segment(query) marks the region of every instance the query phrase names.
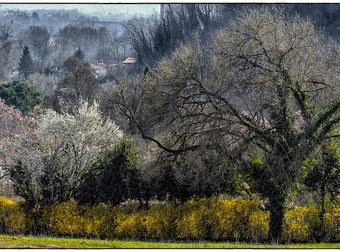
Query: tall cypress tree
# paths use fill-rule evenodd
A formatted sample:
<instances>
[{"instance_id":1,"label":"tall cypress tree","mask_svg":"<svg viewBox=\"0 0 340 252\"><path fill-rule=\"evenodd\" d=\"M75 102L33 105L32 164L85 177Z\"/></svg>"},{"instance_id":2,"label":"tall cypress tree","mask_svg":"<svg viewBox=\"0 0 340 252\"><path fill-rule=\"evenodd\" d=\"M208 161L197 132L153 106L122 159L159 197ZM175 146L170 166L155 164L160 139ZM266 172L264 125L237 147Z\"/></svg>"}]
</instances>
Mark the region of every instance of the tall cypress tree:
<instances>
[{"instance_id":1,"label":"tall cypress tree","mask_svg":"<svg viewBox=\"0 0 340 252\"><path fill-rule=\"evenodd\" d=\"M18 72L19 70L19 76L25 79L26 80L29 75L33 73L34 73L34 69L33 62L30 51L27 45L25 47L21 56L19 63Z\"/></svg>"}]
</instances>

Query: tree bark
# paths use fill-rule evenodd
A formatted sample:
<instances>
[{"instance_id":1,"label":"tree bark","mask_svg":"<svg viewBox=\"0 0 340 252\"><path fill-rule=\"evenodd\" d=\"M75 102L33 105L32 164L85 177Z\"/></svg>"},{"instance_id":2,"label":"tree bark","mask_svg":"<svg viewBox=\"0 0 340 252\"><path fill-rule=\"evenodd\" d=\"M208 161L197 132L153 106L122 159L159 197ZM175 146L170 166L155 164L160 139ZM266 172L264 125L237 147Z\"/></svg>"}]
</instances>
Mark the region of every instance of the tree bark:
<instances>
[{"instance_id":1,"label":"tree bark","mask_svg":"<svg viewBox=\"0 0 340 252\"><path fill-rule=\"evenodd\" d=\"M325 204L326 194L326 184L325 180L324 180L321 187L321 209L319 217L320 219L320 223L318 227L318 235L316 236L316 240L319 244L322 241L325 235L324 230L324 216L326 212Z\"/></svg>"},{"instance_id":2,"label":"tree bark","mask_svg":"<svg viewBox=\"0 0 340 252\"><path fill-rule=\"evenodd\" d=\"M285 207L285 203L286 197L282 196L273 196L269 198L270 207L269 205L270 214L269 233L269 239L274 243L281 243L282 239L282 230L284 217Z\"/></svg>"}]
</instances>

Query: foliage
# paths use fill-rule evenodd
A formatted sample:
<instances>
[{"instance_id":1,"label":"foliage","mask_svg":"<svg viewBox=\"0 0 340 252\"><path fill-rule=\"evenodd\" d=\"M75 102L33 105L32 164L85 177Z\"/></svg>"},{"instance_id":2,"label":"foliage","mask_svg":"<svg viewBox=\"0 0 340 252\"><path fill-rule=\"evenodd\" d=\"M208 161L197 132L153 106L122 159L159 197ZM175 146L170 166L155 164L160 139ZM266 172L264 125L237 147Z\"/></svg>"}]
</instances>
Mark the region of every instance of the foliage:
<instances>
[{"instance_id":1,"label":"foliage","mask_svg":"<svg viewBox=\"0 0 340 252\"><path fill-rule=\"evenodd\" d=\"M198 201L190 200L184 204L182 209L179 209L182 213L177 220L176 223L177 228L176 229L178 238L185 239L211 239L211 224L213 217L212 218L213 211L211 211L211 203L209 199L202 199Z\"/></svg>"},{"instance_id":2,"label":"foliage","mask_svg":"<svg viewBox=\"0 0 340 252\"><path fill-rule=\"evenodd\" d=\"M85 234L89 236L104 237L114 237L114 229L115 225L113 225L116 213L114 208L109 205L105 205L104 202L96 205L89 207L82 206L82 211L84 211L86 220L85 224Z\"/></svg>"},{"instance_id":3,"label":"foliage","mask_svg":"<svg viewBox=\"0 0 340 252\"><path fill-rule=\"evenodd\" d=\"M116 224L115 233L116 236L122 238L146 238L146 235L145 228L143 225L142 221L144 214L143 210L142 212L133 212L129 214L128 214L121 212L120 213L115 220Z\"/></svg>"},{"instance_id":4,"label":"foliage","mask_svg":"<svg viewBox=\"0 0 340 252\"><path fill-rule=\"evenodd\" d=\"M91 169L84 176L84 182L80 185L75 199L82 204L86 203L93 204L102 202L117 205L123 201L129 199L140 198L140 191L141 177L137 168L140 159L132 140L125 137L119 143L115 145L113 149L106 152L101 156L99 158Z\"/></svg>"},{"instance_id":5,"label":"foliage","mask_svg":"<svg viewBox=\"0 0 340 252\"><path fill-rule=\"evenodd\" d=\"M178 218L179 210L175 208L168 204L158 204L156 205L152 205L147 211L143 220L143 224L146 230L146 234L148 238L157 239L162 239L167 240L173 238L177 238L175 237L176 231L176 224L175 220Z\"/></svg>"},{"instance_id":6,"label":"foliage","mask_svg":"<svg viewBox=\"0 0 340 252\"><path fill-rule=\"evenodd\" d=\"M264 231L268 231L268 218L262 215L263 207L262 210L258 203L248 200L218 200L214 206L215 210L213 212L214 219L213 228L212 234L215 239L232 239L237 241L241 239L243 240L258 241L258 240L262 241L267 238L267 234L263 235ZM262 218L254 222L254 216L258 216ZM256 233L253 231L257 229L260 230L260 233Z\"/></svg>"},{"instance_id":7,"label":"foliage","mask_svg":"<svg viewBox=\"0 0 340 252\"><path fill-rule=\"evenodd\" d=\"M31 115L24 116L20 110L15 108L11 106L6 105L4 100L0 99L0 162L1 168L0 172L2 180L1 182L5 185L13 185L9 180L8 176L10 172L8 168L17 166L16 160L22 153L26 151L26 148L19 148L20 144L20 139L25 139L26 142L29 143L36 140L38 132L37 131L37 121L41 114L41 112L39 109L35 109ZM30 157L24 155L27 162L30 162Z\"/></svg>"},{"instance_id":8,"label":"foliage","mask_svg":"<svg viewBox=\"0 0 340 252\"><path fill-rule=\"evenodd\" d=\"M21 110L25 114L32 112L35 106L42 104L43 98L42 94L35 88L26 83L24 83L17 81L8 82L0 85L0 97L5 100L6 104L10 106L12 105Z\"/></svg>"},{"instance_id":9,"label":"foliage","mask_svg":"<svg viewBox=\"0 0 340 252\"><path fill-rule=\"evenodd\" d=\"M265 211L262 209L258 210L253 211L249 217L249 225L248 236L251 241L255 242L259 242L267 240L269 228L269 213Z\"/></svg>"},{"instance_id":10,"label":"foliage","mask_svg":"<svg viewBox=\"0 0 340 252\"><path fill-rule=\"evenodd\" d=\"M321 198L321 206L325 205L324 204L326 193L331 194L333 199L340 194L340 187L339 183L340 179L340 147L338 138L334 140L330 140L322 147L318 156L319 156L315 163L310 169L309 173L304 177L304 183L309 190L317 192Z\"/></svg>"},{"instance_id":11,"label":"foliage","mask_svg":"<svg viewBox=\"0 0 340 252\"><path fill-rule=\"evenodd\" d=\"M49 228L53 233L67 235L80 235L85 233L83 229L87 226L84 226L84 217L80 215L79 209L76 204L77 203L71 202L64 202L57 205L50 206L49 219Z\"/></svg>"},{"instance_id":12,"label":"foliage","mask_svg":"<svg viewBox=\"0 0 340 252\"><path fill-rule=\"evenodd\" d=\"M305 218L308 212L308 208L306 207L297 207L295 208L287 211L285 217L285 223L283 229L283 239L290 241L307 241L307 240L310 235L310 229L308 228L308 224L306 223Z\"/></svg>"},{"instance_id":13,"label":"foliage","mask_svg":"<svg viewBox=\"0 0 340 252\"><path fill-rule=\"evenodd\" d=\"M4 197L0 197L0 221L1 219L0 228L2 233L22 233L25 229L25 214L20 204L20 203L15 202Z\"/></svg>"},{"instance_id":14,"label":"foliage","mask_svg":"<svg viewBox=\"0 0 340 252\"><path fill-rule=\"evenodd\" d=\"M340 196L338 196L337 199L336 203L333 203L329 212L326 212L324 216L324 226L323 228L325 229L324 233L326 234L324 238L324 240L328 242L333 241L339 241L340 239Z\"/></svg>"}]
</instances>

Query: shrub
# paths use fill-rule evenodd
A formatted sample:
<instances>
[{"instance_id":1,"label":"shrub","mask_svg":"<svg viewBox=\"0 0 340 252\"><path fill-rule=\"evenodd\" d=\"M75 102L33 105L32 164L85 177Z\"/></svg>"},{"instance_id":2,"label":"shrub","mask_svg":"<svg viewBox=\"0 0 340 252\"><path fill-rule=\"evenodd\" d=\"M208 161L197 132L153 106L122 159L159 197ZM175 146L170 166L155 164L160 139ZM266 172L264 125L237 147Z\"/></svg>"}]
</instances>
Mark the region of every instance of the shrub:
<instances>
[{"instance_id":1,"label":"shrub","mask_svg":"<svg viewBox=\"0 0 340 252\"><path fill-rule=\"evenodd\" d=\"M64 202L59 204L55 204L50 207L50 216L48 221L49 223L49 229L54 233L61 235L66 235L77 236L85 234L84 229L84 222L85 224L84 218L80 213L77 204L74 202L68 201L70 202Z\"/></svg>"},{"instance_id":2,"label":"shrub","mask_svg":"<svg viewBox=\"0 0 340 252\"><path fill-rule=\"evenodd\" d=\"M331 242L339 242L340 240L340 201L340 197L338 197L338 201L337 203L332 205L331 211L325 214L324 217L324 226L325 234L324 241Z\"/></svg>"},{"instance_id":3,"label":"shrub","mask_svg":"<svg viewBox=\"0 0 340 252\"><path fill-rule=\"evenodd\" d=\"M112 237L114 234L115 225L114 227L114 218L115 218L113 209L111 206L101 203L91 207L82 207L82 211L84 214L84 234L89 236L104 237Z\"/></svg>"},{"instance_id":4,"label":"shrub","mask_svg":"<svg viewBox=\"0 0 340 252\"><path fill-rule=\"evenodd\" d=\"M0 97L5 100L7 105L12 105L21 110L25 114L32 112L35 106L42 104L43 99L43 95L34 87L28 84L17 81L11 81L13 82L4 83L0 85Z\"/></svg>"},{"instance_id":5,"label":"shrub","mask_svg":"<svg viewBox=\"0 0 340 252\"><path fill-rule=\"evenodd\" d=\"M142 222L142 219L144 215L144 211L129 213L131 214L127 214L120 210L116 216L116 224L115 233L117 237L124 238L147 238L146 234L145 229Z\"/></svg>"},{"instance_id":6,"label":"shrub","mask_svg":"<svg viewBox=\"0 0 340 252\"><path fill-rule=\"evenodd\" d=\"M307 207L294 207L294 208L287 211L286 210L285 217L285 221L283 227L283 238L284 240L298 242L296 241L303 242L308 241L309 238L311 234L311 230L310 229L307 220L306 222L307 217L308 209Z\"/></svg>"},{"instance_id":7,"label":"shrub","mask_svg":"<svg viewBox=\"0 0 340 252\"><path fill-rule=\"evenodd\" d=\"M253 234L255 229L266 230L267 224L263 221L261 227L252 226L252 229L249 228L249 224L251 220L251 216L257 211L259 210L259 204L253 201L249 200L233 200L218 200L213 206L213 213L211 218L213 218L213 222L212 239L229 239L238 241L241 240L256 240L260 238ZM255 223L253 219L253 226ZM261 217L265 220L264 216Z\"/></svg>"},{"instance_id":8,"label":"shrub","mask_svg":"<svg viewBox=\"0 0 340 252\"><path fill-rule=\"evenodd\" d=\"M269 224L269 212L262 210L255 210L249 217L249 231L248 236L252 242L258 242L266 240L268 238Z\"/></svg>"},{"instance_id":9,"label":"shrub","mask_svg":"<svg viewBox=\"0 0 340 252\"><path fill-rule=\"evenodd\" d=\"M149 210L146 213L143 219L143 224L146 230L146 234L148 238L163 239L175 238L176 228L175 221L177 217L177 211L173 206L169 205L158 204L156 205L151 205Z\"/></svg>"},{"instance_id":10,"label":"shrub","mask_svg":"<svg viewBox=\"0 0 340 252\"><path fill-rule=\"evenodd\" d=\"M9 199L5 197L0 197L0 216L1 224L0 228L3 233L19 233L24 231L25 229L25 215L23 209L20 205L20 204Z\"/></svg>"},{"instance_id":11,"label":"shrub","mask_svg":"<svg viewBox=\"0 0 340 252\"><path fill-rule=\"evenodd\" d=\"M176 227L177 237L181 239L209 239L211 236L211 200L207 199L202 199L198 200L190 200L186 202L183 206L180 206L178 210L181 216L176 220Z\"/></svg>"}]
</instances>

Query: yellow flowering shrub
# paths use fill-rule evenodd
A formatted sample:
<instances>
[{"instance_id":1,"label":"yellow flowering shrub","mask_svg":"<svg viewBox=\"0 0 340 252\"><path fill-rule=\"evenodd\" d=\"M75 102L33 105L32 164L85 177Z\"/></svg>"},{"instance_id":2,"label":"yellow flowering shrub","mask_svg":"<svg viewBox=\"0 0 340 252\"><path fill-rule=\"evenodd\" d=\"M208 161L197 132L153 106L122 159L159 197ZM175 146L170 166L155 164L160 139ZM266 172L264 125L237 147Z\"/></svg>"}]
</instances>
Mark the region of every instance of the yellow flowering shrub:
<instances>
[{"instance_id":1,"label":"yellow flowering shrub","mask_svg":"<svg viewBox=\"0 0 340 252\"><path fill-rule=\"evenodd\" d=\"M144 215L144 211L136 212L128 214L122 211L119 211L116 215L116 220L115 218L116 225L115 230L115 234L117 237L126 238L144 238L146 237L146 233L144 225L142 220Z\"/></svg>"},{"instance_id":2,"label":"yellow flowering shrub","mask_svg":"<svg viewBox=\"0 0 340 252\"><path fill-rule=\"evenodd\" d=\"M284 219L285 221L283 227L283 238L284 240L293 241L297 241L301 242L303 241L307 241L311 234L311 230L310 229L307 221L306 220L307 214L309 209L306 207L296 207L294 208L286 211Z\"/></svg>"},{"instance_id":3,"label":"yellow flowering shrub","mask_svg":"<svg viewBox=\"0 0 340 252\"><path fill-rule=\"evenodd\" d=\"M181 239L209 239L211 235L211 200L207 199L201 199L197 201L193 200L188 201L184 205L179 207L180 217L176 221L176 227L177 237Z\"/></svg>"},{"instance_id":4,"label":"yellow flowering shrub","mask_svg":"<svg viewBox=\"0 0 340 252\"><path fill-rule=\"evenodd\" d=\"M65 202L58 204L52 205L49 210L50 210L50 214L48 222L49 222L49 229L54 233L62 235L75 235L77 236L85 234L85 223L86 223L85 219L81 214L76 203L69 201L70 202Z\"/></svg>"},{"instance_id":5,"label":"yellow flowering shrub","mask_svg":"<svg viewBox=\"0 0 340 252\"><path fill-rule=\"evenodd\" d=\"M253 237L253 231L249 230L249 226L250 220L251 215L259 209L259 204L253 201L249 200L223 200L219 199L213 206L213 210L211 218L213 222L212 227L212 239L230 239L238 241L239 240L255 240L259 237ZM253 219L253 230L260 229L266 229L266 224L263 220L263 227L256 227ZM265 220L265 216L261 218Z\"/></svg>"},{"instance_id":6,"label":"yellow flowering shrub","mask_svg":"<svg viewBox=\"0 0 340 252\"><path fill-rule=\"evenodd\" d=\"M312 203L308 206L308 210L304 219L304 220L308 226L309 234L309 240L315 241L320 237L321 237L324 230L322 226L322 222L320 217L321 215L321 207L313 203Z\"/></svg>"},{"instance_id":7,"label":"yellow flowering shrub","mask_svg":"<svg viewBox=\"0 0 340 252\"><path fill-rule=\"evenodd\" d=\"M145 228L147 237L149 238L162 239L174 238L176 230L175 223L175 219L177 218L177 214L176 210L173 206L165 204L159 204L155 205L151 205L149 210L147 210L145 215L143 219L143 224Z\"/></svg>"},{"instance_id":8,"label":"yellow flowering shrub","mask_svg":"<svg viewBox=\"0 0 340 252\"><path fill-rule=\"evenodd\" d=\"M113 209L111 206L103 204L98 204L94 206L88 207L83 206L80 208L82 213L83 213L83 217L84 221L83 220L84 235L90 236L103 237L112 237L114 233L114 214Z\"/></svg>"},{"instance_id":9,"label":"yellow flowering shrub","mask_svg":"<svg viewBox=\"0 0 340 252\"><path fill-rule=\"evenodd\" d=\"M268 211L260 210L255 210L249 217L249 229L248 233L250 240L254 242L258 242L266 240L268 238L269 224L269 213Z\"/></svg>"},{"instance_id":10,"label":"yellow flowering shrub","mask_svg":"<svg viewBox=\"0 0 340 252\"><path fill-rule=\"evenodd\" d=\"M340 201L339 199L338 204L333 204L330 212L326 213L324 216L324 226L325 232L326 238L325 236L325 241L330 241L339 242L340 240L340 207L339 203Z\"/></svg>"},{"instance_id":11,"label":"yellow flowering shrub","mask_svg":"<svg viewBox=\"0 0 340 252\"><path fill-rule=\"evenodd\" d=\"M19 203L13 201L5 197L0 197L0 230L5 233L16 233L23 232L25 229L25 214Z\"/></svg>"}]
</instances>

